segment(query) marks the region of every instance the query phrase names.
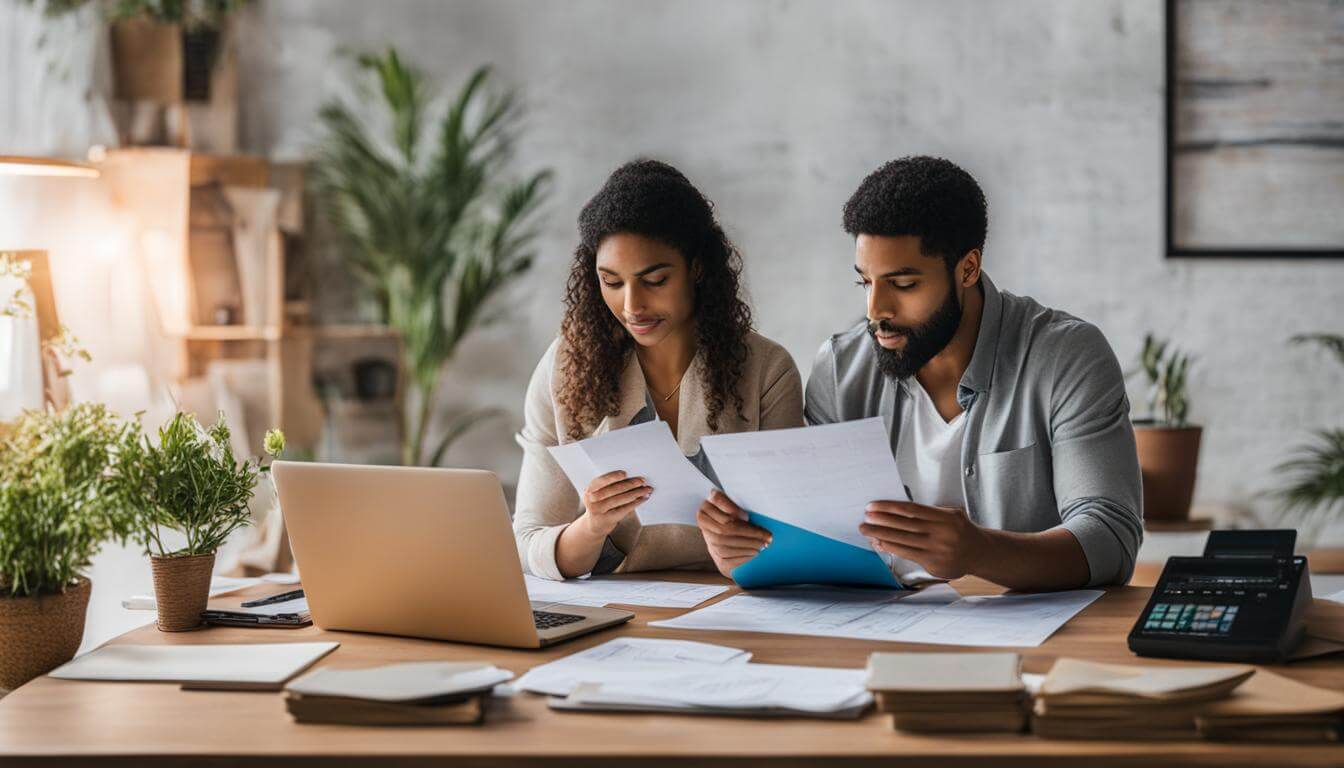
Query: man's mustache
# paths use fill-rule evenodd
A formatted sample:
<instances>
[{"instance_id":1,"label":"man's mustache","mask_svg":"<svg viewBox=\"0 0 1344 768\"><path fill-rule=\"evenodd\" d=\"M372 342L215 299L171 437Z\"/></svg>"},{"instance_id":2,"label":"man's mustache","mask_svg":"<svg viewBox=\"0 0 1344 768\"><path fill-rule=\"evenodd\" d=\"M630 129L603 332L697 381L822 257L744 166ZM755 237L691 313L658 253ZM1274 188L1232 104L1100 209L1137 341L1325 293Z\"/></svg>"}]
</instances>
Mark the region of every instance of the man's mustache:
<instances>
[{"instance_id":1,"label":"man's mustache","mask_svg":"<svg viewBox=\"0 0 1344 768\"><path fill-rule=\"evenodd\" d=\"M885 334L900 334L908 336L912 334L913 329L897 325L886 319L880 319L876 321L871 321L867 323L868 332L873 336L879 332Z\"/></svg>"}]
</instances>

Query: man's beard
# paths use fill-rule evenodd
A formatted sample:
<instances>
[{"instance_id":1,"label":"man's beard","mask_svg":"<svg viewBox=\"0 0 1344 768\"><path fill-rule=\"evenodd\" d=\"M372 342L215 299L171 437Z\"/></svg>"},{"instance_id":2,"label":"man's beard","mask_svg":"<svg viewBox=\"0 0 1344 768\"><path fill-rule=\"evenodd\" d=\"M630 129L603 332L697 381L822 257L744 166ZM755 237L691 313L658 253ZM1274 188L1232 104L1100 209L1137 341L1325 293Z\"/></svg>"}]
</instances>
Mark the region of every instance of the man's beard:
<instances>
[{"instance_id":1,"label":"man's beard","mask_svg":"<svg viewBox=\"0 0 1344 768\"><path fill-rule=\"evenodd\" d=\"M928 320L916 328L896 325L885 319L869 322L867 329L873 344L879 370L890 379L902 379L911 377L949 344L959 327L962 308L954 289L950 287L948 297ZM905 339L904 348L897 350L886 349L877 341L876 334L879 330L885 333L901 333Z\"/></svg>"}]
</instances>

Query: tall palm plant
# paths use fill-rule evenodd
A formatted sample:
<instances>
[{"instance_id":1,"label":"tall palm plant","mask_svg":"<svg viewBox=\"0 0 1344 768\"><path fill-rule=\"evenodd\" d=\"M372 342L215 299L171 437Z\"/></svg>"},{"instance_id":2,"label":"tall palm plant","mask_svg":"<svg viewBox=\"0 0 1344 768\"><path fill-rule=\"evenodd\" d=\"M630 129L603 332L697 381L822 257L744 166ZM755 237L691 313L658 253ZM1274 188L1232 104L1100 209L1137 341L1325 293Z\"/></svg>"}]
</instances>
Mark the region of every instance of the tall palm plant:
<instances>
[{"instance_id":1,"label":"tall palm plant","mask_svg":"<svg viewBox=\"0 0 1344 768\"><path fill-rule=\"evenodd\" d=\"M387 323L400 334L405 367L418 397L410 413L403 414L403 463L438 465L450 443L483 417L478 411L448 424L436 448L427 451L425 443L443 375L461 340L486 319L482 313L489 299L532 266L533 214L547 193L550 171L544 170L519 179L504 179L521 113L514 95L488 88L489 68L478 69L469 77L429 136L425 133L429 102L424 75L389 48L385 53L359 57L360 69L372 77L388 121L378 131L360 116L367 110L335 100L325 105L319 116L326 133L315 164L318 193L342 238L346 260L377 300Z\"/></svg>"},{"instance_id":2,"label":"tall palm plant","mask_svg":"<svg viewBox=\"0 0 1344 768\"><path fill-rule=\"evenodd\" d=\"M1287 476L1289 482L1276 493L1286 511L1302 514L1304 524L1325 525L1333 512L1344 511L1344 427L1323 428L1315 432L1315 441L1298 447L1293 457L1279 465L1278 472ZM1314 344L1332 354L1339 363L1344 364L1344 335L1321 333L1295 335L1289 342L1295 345Z\"/></svg>"}]
</instances>

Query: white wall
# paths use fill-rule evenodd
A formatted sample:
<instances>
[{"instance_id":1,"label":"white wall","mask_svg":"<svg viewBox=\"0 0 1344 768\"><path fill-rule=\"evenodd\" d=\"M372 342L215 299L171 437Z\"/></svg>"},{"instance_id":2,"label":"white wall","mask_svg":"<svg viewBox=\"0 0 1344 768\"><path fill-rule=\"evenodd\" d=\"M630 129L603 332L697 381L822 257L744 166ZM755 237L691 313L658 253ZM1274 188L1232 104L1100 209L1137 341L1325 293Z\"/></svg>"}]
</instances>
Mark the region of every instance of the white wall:
<instances>
[{"instance_id":1,"label":"white wall","mask_svg":"<svg viewBox=\"0 0 1344 768\"><path fill-rule=\"evenodd\" d=\"M843 2L756 0L650 3L603 1L264 0L242 19L242 136L246 149L281 158L301 157L315 139L315 112L323 100L348 88L338 50L395 46L446 86L456 86L475 65L491 61L503 81L519 85L530 111L519 159L521 167L552 166L558 174L536 269L508 299L517 307L511 322L479 333L465 347L444 404L496 404L512 409L513 423L486 426L455 450L452 460L515 475L519 456L510 439L530 370L556 331L578 208L614 166L638 154L656 155L681 167L710 197L745 255L760 330L788 346L805 373L818 342L862 313L861 295L851 284L852 244L839 227L841 205L865 173L891 157L915 153L943 154L978 177L989 197L991 225L985 265L1001 287L1068 310L1101 326L1127 366L1147 329L1172 337L1198 357L1192 385L1194 419L1208 426L1198 498L1268 508L1251 496L1275 483L1273 468L1310 428L1344 423L1344 372L1315 353L1284 346L1291 333L1344 329L1344 262L1167 261L1162 244L1162 4L1154 0L1016 0L1012 2ZM33 88L15 50L33 45L31 11L0 10L0 94L8 111L39 104L31 116L0 116L0 151L80 148L77 128L99 129L80 88ZM1344 210L1344 188L1333 204Z\"/></svg>"}]
</instances>

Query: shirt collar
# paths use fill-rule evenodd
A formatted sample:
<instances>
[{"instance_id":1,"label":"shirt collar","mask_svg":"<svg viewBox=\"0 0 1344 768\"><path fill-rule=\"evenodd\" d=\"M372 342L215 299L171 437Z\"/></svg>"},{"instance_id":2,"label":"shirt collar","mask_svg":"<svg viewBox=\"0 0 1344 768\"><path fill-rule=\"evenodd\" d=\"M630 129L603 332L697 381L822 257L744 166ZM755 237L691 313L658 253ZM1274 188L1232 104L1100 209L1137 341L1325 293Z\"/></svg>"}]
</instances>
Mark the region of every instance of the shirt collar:
<instances>
[{"instance_id":1,"label":"shirt collar","mask_svg":"<svg viewBox=\"0 0 1344 768\"><path fill-rule=\"evenodd\" d=\"M996 362L1002 324L1003 302L999 291L987 274L982 271L980 281L983 292L983 307L977 339L970 362L959 383L958 402L966 409L976 393L990 391Z\"/></svg>"}]
</instances>

